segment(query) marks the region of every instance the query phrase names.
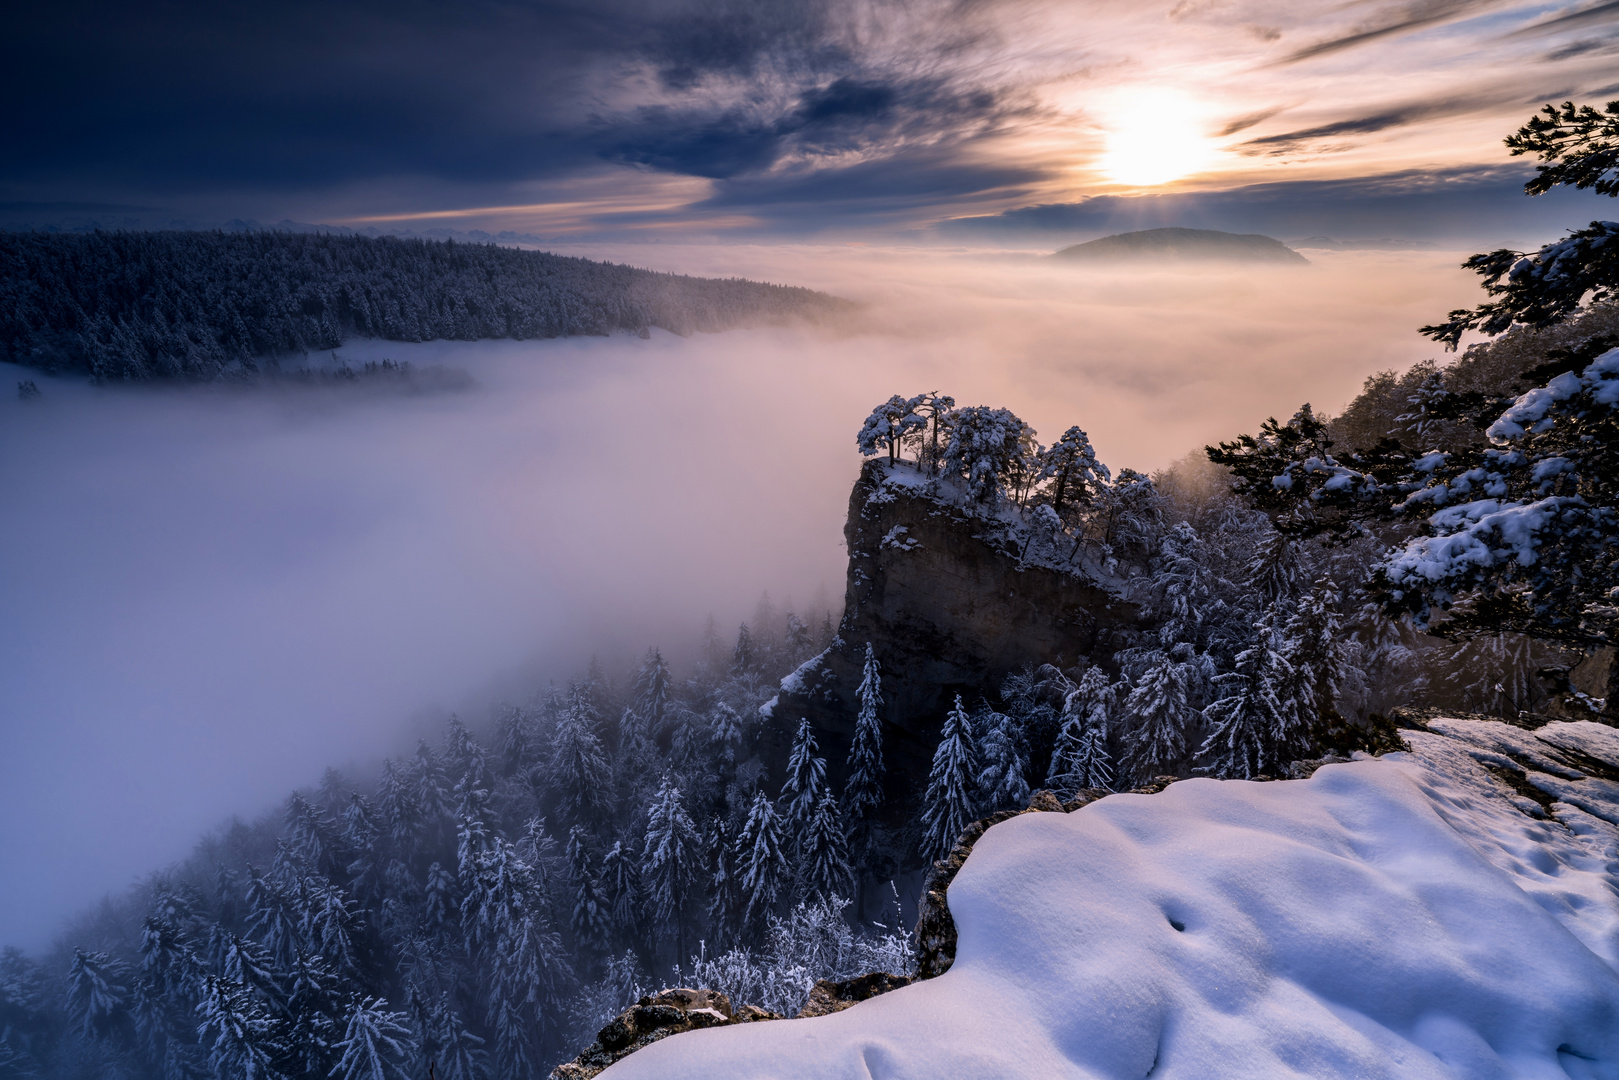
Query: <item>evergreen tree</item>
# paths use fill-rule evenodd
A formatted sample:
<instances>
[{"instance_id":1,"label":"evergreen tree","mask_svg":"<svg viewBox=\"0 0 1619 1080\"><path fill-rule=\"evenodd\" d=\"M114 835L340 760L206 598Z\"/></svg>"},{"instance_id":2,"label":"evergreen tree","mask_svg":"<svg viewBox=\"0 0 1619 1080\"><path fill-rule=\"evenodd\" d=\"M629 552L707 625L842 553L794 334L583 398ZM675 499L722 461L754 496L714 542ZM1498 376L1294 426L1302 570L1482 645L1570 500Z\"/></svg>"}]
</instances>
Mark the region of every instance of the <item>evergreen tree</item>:
<instances>
[{"instance_id":1,"label":"evergreen tree","mask_svg":"<svg viewBox=\"0 0 1619 1080\"><path fill-rule=\"evenodd\" d=\"M916 401L895 395L872 411L857 434L857 447L863 456L872 456L886 450L891 465L897 462L902 439L910 432L925 427L926 421L914 412Z\"/></svg>"},{"instance_id":2,"label":"evergreen tree","mask_svg":"<svg viewBox=\"0 0 1619 1080\"><path fill-rule=\"evenodd\" d=\"M718 759L728 765L735 765L737 757L737 752L742 740L742 719L731 706L721 700L715 704L710 715L710 740Z\"/></svg>"},{"instance_id":3,"label":"evergreen tree","mask_svg":"<svg viewBox=\"0 0 1619 1080\"><path fill-rule=\"evenodd\" d=\"M349 1015L344 1038L337 1045L343 1055L331 1075L339 1080L411 1080L405 1066L417 1053L417 1043L404 1013L387 1011L387 1002L381 998L367 997L358 1003Z\"/></svg>"},{"instance_id":4,"label":"evergreen tree","mask_svg":"<svg viewBox=\"0 0 1619 1080\"><path fill-rule=\"evenodd\" d=\"M552 786L559 796L563 810L568 819L577 824L591 820L600 810L609 788L609 770L600 742L593 730L597 717L585 688L576 683L570 690L568 704L558 719L552 737L552 753L549 772Z\"/></svg>"},{"instance_id":5,"label":"evergreen tree","mask_svg":"<svg viewBox=\"0 0 1619 1080\"><path fill-rule=\"evenodd\" d=\"M1288 619L1279 637L1279 647L1288 665L1288 674L1278 683L1277 692L1285 714L1289 717L1289 736L1322 721L1330 721L1338 716L1337 706L1348 675L1347 649L1342 632L1342 621L1336 610L1339 594L1335 582L1324 576L1315 582ZM1291 751L1305 749L1301 744L1285 748Z\"/></svg>"},{"instance_id":6,"label":"evergreen tree","mask_svg":"<svg viewBox=\"0 0 1619 1080\"><path fill-rule=\"evenodd\" d=\"M586 845L587 837L582 828L576 825L570 831L567 853L574 890L574 900L571 923L575 937L585 948L604 950L608 947L610 932L608 905L602 893L601 884L594 873L589 851Z\"/></svg>"},{"instance_id":7,"label":"evergreen tree","mask_svg":"<svg viewBox=\"0 0 1619 1080\"><path fill-rule=\"evenodd\" d=\"M935 859L945 857L968 824L974 820L973 792L976 769L970 719L958 693L953 708L947 716L934 756L925 798L924 825L922 848L924 854Z\"/></svg>"},{"instance_id":8,"label":"evergreen tree","mask_svg":"<svg viewBox=\"0 0 1619 1080\"><path fill-rule=\"evenodd\" d=\"M1046 780L1046 787L1061 791L1073 791L1086 788L1110 789L1113 777L1107 747L1107 740L1117 697L1116 691L1100 668L1093 666L1085 671L1075 689L1066 695L1059 734Z\"/></svg>"},{"instance_id":9,"label":"evergreen tree","mask_svg":"<svg viewBox=\"0 0 1619 1080\"><path fill-rule=\"evenodd\" d=\"M617 934L628 934L637 924L637 913L641 904L641 889L636 854L627 848L622 840L616 840L603 858L602 881L610 923Z\"/></svg>"},{"instance_id":10,"label":"evergreen tree","mask_svg":"<svg viewBox=\"0 0 1619 1080\"><path fill-rule=\"evenodd\" d=\"M710 899L708 911L714 942L717 949L738 940L742 932L746 914L747 897L743 887L744 861L738 858L736 836L723 818L717 817L710 823L704 842L708 863L707 868L710 885Z\"/></svg>"},{"instance_id":11,"label":"evergreen tree","mask_svg":"<svg viewBox=\"0 0 1619 1080\"><path fill-rule=\"evenodd\" d=\"M1300 568L1296 541L1272 527L1265 532L1256 551L1246 566L1246 579L1258 597L1267 605L1283 601L1291 601L1299 591Z\"/></svg>"},{"instance_id":12,"label":"evergreen tree","mask_svg":"<svg viewBox=\"0 0 1619 1080\"><path fill-rule=\"evenodd\" d=\"M201 986L197 1008L199 1037L208 1047L208 1064L216 1077L230 1077L245 1080L282 1080L283 1074L276 1066L277 1061L286 1055L287 1049L281 1038L281 1026L265 1004L239 984L214 976L206 976Z\"/></svg>"},{"instance_id":13,"label":"evergreen tree","mask_svg":"<svg viewBox=\"0 0 1619 1080\"><path fill-rule=\"evenodd\" d=\"M857 691L859 706L854 736L848 761L848 777L845 795L850 813L858 820L883 801L882 778L884 769L880 712L883 702L879 664L875 657L872 643L866 643L862 680Z\"/></svg>"},{"instance_id":14,"label":"evergreen tree","mask_svg":"<svg viewBox=\"0 0 1619 1080\"><path fill-rule=\"evenodd\" d=\"M774 908L787 872L786 853L779 822L772 803L763 792L756 792L745 823L737 838L738 865L742 868L742 885L746 898L746 916L750 921L768 915Z\"/></svg>"},{"instance_id":15,"label":"evergreen tree","mask_svg":"<svg viewBox=\"0 0 1619 1080\"><path fill-rule=\"evenodd\" d=\"M1069 428L1057 442L1037 455L1038 465L1037 482L1050 480L1049 491L1052 508L1060 517L1065 509L1076 503L1084 505L1091 502L1097 489L1107 484L1111 478L1108 468L1099 462L1085 432L1077 426Z\"/></svg>"},{"instance_id":16,"label":"evergreen tree","mask_svg":"<svg viewBox=\"0 0 1619 1080\"><path fill-rule=\"evenodd\" d=\"M1020 808L1027 805L1030 793L1027 778L1029 749L1020 727L1011 716L987 709L978 719L978 726L983 733L979 741L981 753L980 770L977 778L980 804L987 809Z\"/></svg>"},{"instance_id":17,"label":"evergreen tree","mask_svg":"<svg viewBox=\"0 0 1619 1080\"><path fill-rule=\"evenodd\" d=\"M800 876L803 894L809 899L848 898L852 892L853 878L848 859L847 841L837 802L829 790L825 790L818 801L801 843L802 857Z\"/></svg>"},{"instance_id":18,"label":"evergreen tree","mask_svg":"<svg viewBox=\"0 0 1619 1080\"><path fill-rule=\"evenodd\" d=\"M642 729L650 737L655 738L662 734L665 719L665 713L669 703L672 677L659 649L649 649L645 660L637 676L635 687L637 717Z\"/></svg>"},{"instance_id":19,"label":"evergreen tree","mask_svg":"<svg viewBox=\"0 0 1619 1080\"><path fill-rule=\"evenodd\" d=\"M435 1064L435 1080L488 1080L487 1056L483 1049L485 1041L468 1029L445 995L441 997L430 1013L428 1027L439 1050Z\"/></svg>"},{"instance_id":20,"label":"evergreen tree","mask_svg":"<svg viewBox=\"0 0 1619 1080\"><path fill-rule=\"evenodd\" d=\"M807 719L802 719L796 733L790 754L782 795L787 819L791 822L795 835L801 836L825 788L825 759L816 756L818 745Z\"/></svg>"},{"instance_id":21,"label":"evergreen tree","mask_svg":"<svg viewBox=\"0 0 1619 1080\"><path fill-rule=\"evenodd\" d=\"M123 964L112 960L103 952L88 953L76 947L69 973L67 1005L69 1017L83 1038L112 1037L124 1031L128 1024L126 970Z\"/></svg>"},{"instance_id":22,"label":"evergreen tree","mask_svg":"<svg viewBox=\"0 0 1619 1080\"><path fill-rule=\"evenodd\" d=\"M433 862L428 868L423 915L423 922L427 928L437 933L443 934L458 921L458 889L455 877L438 862Z\"/></svg>"},{"instance_id":23,"label":"evergreen tree","mask_svg":"<svg viewBox=\"0 0 1619 1080\"><path fill-rule=\"evenodd\" d=\"M1163 773L1176 771L1185 755L1187 732L1201 716L1197 704L1208 675L1207 660L1196 657L1190 644L1183 642L1171 647L1168 652L1153 652L1147 660L1146 668L1124 702L1124 710L1136 724L1127 741L1129 765L1136 776L1144 781Z\"/></svg>"},{"instance_id":24,"label":"evergreen tree","mask_svg":"<svg viewBox=\"0 0 1619 1080\"><path fill-rule=\"evenodd\" d=\"M442 842L446 838L454 820L454 810L449 782L438 756L424 739L419 741L411 769L411 779L414 783L418 808L423 826L430 831L436 841Z\"/></svg>"},{"instance_id":25,"label":"evergreen tree","mask_svg":"<svg viewBox=\"0 0 1619 1080\"><path fill-rule=\"evenodd\" d=\"M1279 762L1279 750L1286 745L1292 732L1293 720L1278 693L1292 671L1280 649L1274 624L1275 612L1267 612L1256 624L1250 646L1237 655L1235 669L1215 680L1221 696L1206 710L1212 727L1198 754L1207 762L1203 770L1220 776L1249 779Z\"/></svg>"},{"instance_id":26,"label":"evergreen tree","mask_svg":"<svg viewBox=\"0 0 1619 1080\"><path fill-rule=\"evenodd\" d=\"M737 639L732 653L731 672L734 676L743 676L755 673L757 664L756 650L748 623L740 623Z\"/></svg>"},{"instance_id":27,"label":"evergreen tree","mask_svg":"<svg viewBox=\"0 0 1619 1080\"><path fill-rule=\"evenodd\" d=\"M401 856L408 860L413 858L417 850L421 823L421 811L416 795L411 789L403 773L390 758L385 759L376 794L378 814L387 836Z\"/></svg>"},{"instance_id":28,"label":"evergreen tree","mask_svg":"<svg viewBox=\"0 0 1619 1080\"><path fill-rule=\"evenodd\" d=\"M696 830L683 805L681 791L666 775L649 810L646 838L645 875L649 902L654 918L665 927L674 931L678 956L684 956L684 916L698 861Z\"/></svg>"}]
</instances>

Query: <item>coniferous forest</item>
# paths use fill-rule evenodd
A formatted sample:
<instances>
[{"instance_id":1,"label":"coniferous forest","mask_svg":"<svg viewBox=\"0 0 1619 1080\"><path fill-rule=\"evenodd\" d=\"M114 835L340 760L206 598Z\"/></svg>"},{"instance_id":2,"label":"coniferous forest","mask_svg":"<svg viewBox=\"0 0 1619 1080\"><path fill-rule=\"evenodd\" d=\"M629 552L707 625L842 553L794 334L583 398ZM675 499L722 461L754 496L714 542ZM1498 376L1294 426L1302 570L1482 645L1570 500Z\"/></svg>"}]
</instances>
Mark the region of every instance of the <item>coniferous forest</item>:
<instances>
[{"instance_id":1,"label":"coniferous forest","mask_svg":"<svg viewBox=\"0 0 1619 1080\"><path fill-rule=\"evenodd\" d=\"M65 234L0 232L0 359L38 368L86 373L98 380L212 380L255 373L264 363L339 347L353 337L405 341L550 338L663 328L679 334L831 318L852 305L812 290L733 279L702 279L495 245L285 232L132 232Z\"/></svg>"},{"instance_id":2,"label":"coniferous forest","mask_svg":"<svg viewBox=\"0 0 1619 1080\"><path fill-rule=\"evenodd\" d=\"M800 1009L815 979L912 968L910 927L922 871L978 816L1025 805L1033 789L1121 791L1158 775L1286 776L1288 763L1377 737L1380 715L1395 706L1428 705L1511 717L1545 706L1553 690L1539 676L1580 656L1525 635L1493 633L1441 640L1391 618L1370 572L1409 528L1385 521L1334 539L1261 511L1233 485L1234 470L1195 455L1153 476L1101 464L1078 426L1045 447L1015 414L927 394L880 404L857 440L866 455L891 455L893 475L967 511L978 530L1010 529L1016 559L1101 573L1152 616L1149 628L1123 650L1084 666L1030 666L953 703L939 721L929 769L898 777L885 748L885 671L871 643L842 641L837 611L781 612L764 599L748 622L679 649L697 660L676 671L657 647L624 671L592 666L472 722L450 716L441 733L365 776L332 771L258 822L235 821L201 841L193 856L84 916L46 957L0 954L0 1077L369 1077L542 1077L640 994L663 985L705 986L787 1016ZM1312 436L1354 448L1407 440L1433 453L1463 453L1477 434L1443 421L1435 400L1517 385L1551 347L1602 348L1613 313L1601 308L1546 337L1518 331L1449 365L1374 376L1356 402ZM810 725L769 709L829 648L862 653L854 733L846 754L824 751Z\"/></svg>"}]
</instances>

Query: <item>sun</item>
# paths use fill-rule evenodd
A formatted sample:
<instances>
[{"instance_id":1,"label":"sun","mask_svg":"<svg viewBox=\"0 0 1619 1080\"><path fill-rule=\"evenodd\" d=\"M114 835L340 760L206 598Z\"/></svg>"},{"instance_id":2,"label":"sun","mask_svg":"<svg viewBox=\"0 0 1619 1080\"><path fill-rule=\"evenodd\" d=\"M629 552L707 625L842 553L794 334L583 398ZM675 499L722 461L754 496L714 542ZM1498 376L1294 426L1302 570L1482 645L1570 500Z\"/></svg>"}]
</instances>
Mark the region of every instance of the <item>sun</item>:
<instances>
[{"instance_id":1,"label":"sun","mask_svg":"<svg viewBox=\"0 0 1619 1080\"><path fill-rule=\"evenodd\" d=\"M1207 166L1215 150L1196 121L1179 103L1156 101L1150 104L1140 104L1116 114L1109 126L1106 151L1100 162L1103 172L1116 182L1132 186L1158 186L1197 172Z\"/></svg>"}]
</instances>

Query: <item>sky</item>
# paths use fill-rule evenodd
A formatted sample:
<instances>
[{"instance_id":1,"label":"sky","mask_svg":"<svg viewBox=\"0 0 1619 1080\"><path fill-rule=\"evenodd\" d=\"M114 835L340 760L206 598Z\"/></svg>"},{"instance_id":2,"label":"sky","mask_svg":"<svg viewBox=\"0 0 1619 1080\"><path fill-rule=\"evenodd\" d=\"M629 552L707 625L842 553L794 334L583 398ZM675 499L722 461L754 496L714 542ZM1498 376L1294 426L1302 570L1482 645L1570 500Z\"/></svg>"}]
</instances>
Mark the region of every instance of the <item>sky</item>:
<instances>
[{"instance_id":1,"label":"sky","mask_svg":"<svg viewBox=\"0 0 1619 1080\"><path fill-rule=\"evenodd\" d=\"M0 87L11 106L0 117L0 219L21 223L314 222L383 229L507 229L570 240L872 236L975 244L1020 243L1163 223L1250 229L1282 235L1449 240L1485 232L1521 242L1587 218L1591 196L1522 197L1526 164L1509 158L1500 141L1543 103L1619 94L1619 3L1491 0L1085 0L663 0L545 0L455 3L280 0L241 6L178 0L144 6L65 0L12 12L0 49Z\"/></svg>"}]
</instances>

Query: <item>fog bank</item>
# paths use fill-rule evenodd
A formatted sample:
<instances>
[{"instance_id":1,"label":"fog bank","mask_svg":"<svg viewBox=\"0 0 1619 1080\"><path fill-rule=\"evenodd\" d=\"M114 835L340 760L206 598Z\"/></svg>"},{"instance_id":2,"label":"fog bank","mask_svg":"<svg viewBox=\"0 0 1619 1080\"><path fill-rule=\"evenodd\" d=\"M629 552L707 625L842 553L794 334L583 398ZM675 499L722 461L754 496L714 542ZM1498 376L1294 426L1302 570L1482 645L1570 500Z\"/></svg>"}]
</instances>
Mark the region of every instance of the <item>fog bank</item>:
<instances>
[{"instance_id":1,"label":"fog bank","mask_svg":"<svg viewBox=\"0 0 1619 1080\"><path fill-rule=\"evenodd\" d=\"M199 833L230 814L257 815L330 763L372 759L406 745L410 718L463 708L568 672L595 652L618 657L697 634L711 611L729 634L767 588L777 602L842 596L844 507L859 463L852 436L869 408L891 394L934 389L1019 412L1049 441L1077 422L1112 467L1155 468L1306 401L1336 411L1371 372L1438 354L1413 328L1477 297L1456 253L1312 252L1308 269L1126 273L1082 271L1025 258L853 248L638 246L578 253L696 274L734 274L823 288L870 305L858 325L842 335L787 331L526 342L352 344L341 353L353 363L384 358L469 371L471 389L413 396L348 388L243 391L83 386L0 364L0 823L0 943L42 947L67 914L189 850ZM42 400L15 402L10 387L25 377L41 385Z\"/></svg>"}]
</instances>

